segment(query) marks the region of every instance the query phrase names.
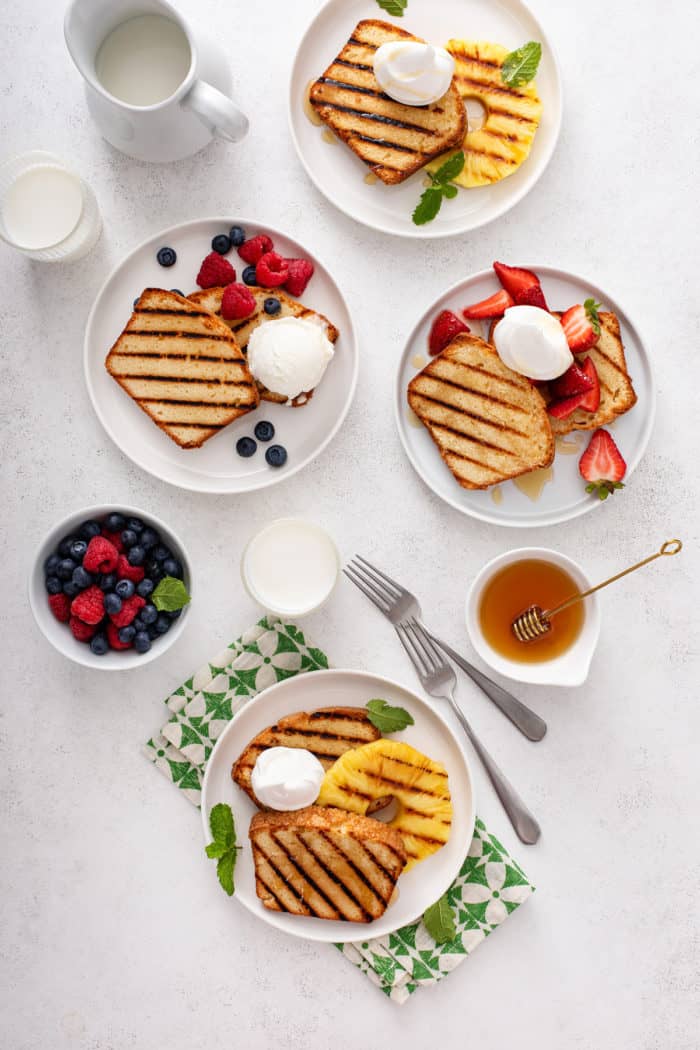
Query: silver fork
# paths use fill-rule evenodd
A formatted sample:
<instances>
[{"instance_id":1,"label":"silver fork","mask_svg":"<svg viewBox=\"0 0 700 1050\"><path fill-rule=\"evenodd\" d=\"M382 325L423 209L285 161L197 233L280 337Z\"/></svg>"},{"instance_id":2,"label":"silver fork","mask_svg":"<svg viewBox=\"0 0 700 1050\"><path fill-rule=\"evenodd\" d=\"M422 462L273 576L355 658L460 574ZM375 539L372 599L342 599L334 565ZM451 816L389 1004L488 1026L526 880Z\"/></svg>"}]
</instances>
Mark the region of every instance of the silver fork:
<instances>
[{"instance_id":1,"label":"silver fork","mask_svg":"<svg viewBox=\"0 0 700 1050\"><path fill-rule=\"evenodd\" d=\"M471 727L454 697L456 678L454 671L445 658L415 619L410 618L404 622L396 624L396 631L416 671L424 690L431 696L447 699L481 761L502 804L520 840L527 844L534 844L539 839L541 832L538 823L516 791L500 770Z\"/></svg>"},{"instance_id":2,"label":"silver fork","mask_svg":"<svg viewBox=\"0 0 700 1050\"><path fill-rule=\"evenodd\" d=\"M452 648L430 631L422 621L421 607L416 597L390 577L357 554L343 571L348 577L374 604L390 621L394 626L412 616L426 633L472 680L513 724L531 741L539 741L544 737L547 727L543 719L503 688L474 667Z\"/></svg>"}]
</instances>

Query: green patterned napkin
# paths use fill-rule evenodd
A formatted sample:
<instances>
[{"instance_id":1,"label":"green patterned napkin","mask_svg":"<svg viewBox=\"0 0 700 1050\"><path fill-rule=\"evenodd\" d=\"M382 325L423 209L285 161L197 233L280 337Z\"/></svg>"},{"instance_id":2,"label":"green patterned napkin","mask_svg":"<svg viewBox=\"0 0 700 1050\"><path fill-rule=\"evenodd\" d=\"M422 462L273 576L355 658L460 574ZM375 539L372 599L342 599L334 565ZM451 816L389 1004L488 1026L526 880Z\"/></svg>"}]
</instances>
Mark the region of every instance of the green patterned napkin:
<instances>
[{"instance_id":1,"label":"green patterned napkin","mask_svg":"<svg viewBox=\"0 0 700 1050\"><path fill-rule=\"evenodd\" d=\"M329 667L325 653L309 644L298 627L267 616L214 657L165 700L170 715L163 728L144 746L148 759L181 790L192 804L199 807L203 773L215 742L232 717L248 699L274 683L301 673ZM420 920L380 938L335 945L338 949L394 1002L404 1003L418 987L434 984L455 968L534 891L524 872L478 818L473 840L460 872L447 894L456 916L457 933L453 941L438 946Z\"/></svg>"}]
</instances>

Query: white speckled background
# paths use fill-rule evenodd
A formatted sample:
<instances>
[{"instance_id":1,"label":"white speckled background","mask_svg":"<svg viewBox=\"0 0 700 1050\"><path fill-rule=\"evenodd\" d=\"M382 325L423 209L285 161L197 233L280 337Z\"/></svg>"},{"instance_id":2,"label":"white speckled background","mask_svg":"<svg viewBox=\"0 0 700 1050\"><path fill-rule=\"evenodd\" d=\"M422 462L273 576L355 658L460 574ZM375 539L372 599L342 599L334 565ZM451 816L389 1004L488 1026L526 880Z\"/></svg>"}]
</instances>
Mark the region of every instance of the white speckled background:
<instances>
[{"instance_id":1,"label":"white speckled background","mask_svg":"<svg viewBox=\"0 0 700 1050\"><path fill-rule=\"evenodd\" d=\"M2 742L3 847L0 880L3 999L0 1044L8 1050L117 1050L134 1047L336 1050L397 1045L407 1050L456 1045L533 1050L697 1050L699 799L697 476L698 305L697 286L697 8L687 1L624 3L532 0L562 61L566 107L562 137L552 165L532 195L504 220L454 243L415 244L387 239L345 220L313 190L294 155L286 127L285 88L295 42L318 5L312 1L253 3L180 0L179 7L230 42L239 100L254 120L250 139L240 148L217 144L193 159L168 167L144 166L112 151L89 123L79 78L63 46L61 5L44 0L5 0L0 92L2 154L38 147L56 151L77 167L97 190L106 233L91 257L62 269L30 264L0 244L3 493ZM465 682L458 689L474 723L540 818L545 834L536 848L519 846L479 769L480 813L520 859L539 888L535 898L439 988L394 1008L333 950L297 942L267 929L222 895L203 852L198 817L139 755L139 746L159 721L162 697L209 654L257 615L238 580L240 545L257 526L282 512L311 514L334 534L345 556L362 550L416 586L435 628L468 650L460 613L467 584L484 560L521 541L559 546L599 577L644 555L668 536L681 535L688 544L682 557L631 578L603 596L604 630L589 682L577 691L518 689L550 722L543 744L529 745ZM111 267L145 235L182 220L241 211L285 227L331 262L360 327L362 360L357 398L341 435L309 470L275 490L243 498L196 497L159 483L130 465L106 438L88 402L82 375L82 332L92 299ZM651 448L628 488L597 513L561 527L517 533L472 522L432 499L402 457L390 407L394 363L414 318L446 285L496 258L517 262L534 258L590 274L616 294L644 333L657 364L659 413ZM181 645L141 671L117 676L81 670L47 647L30 617L25 585L35 546L56 518L79 506L114 500L150 507L177 529L192 550L197 601ZM307 626L338 664L376 669L414 684L393 633L350 586L342 585L328 609Z\"/></svg>"}]
</instances>

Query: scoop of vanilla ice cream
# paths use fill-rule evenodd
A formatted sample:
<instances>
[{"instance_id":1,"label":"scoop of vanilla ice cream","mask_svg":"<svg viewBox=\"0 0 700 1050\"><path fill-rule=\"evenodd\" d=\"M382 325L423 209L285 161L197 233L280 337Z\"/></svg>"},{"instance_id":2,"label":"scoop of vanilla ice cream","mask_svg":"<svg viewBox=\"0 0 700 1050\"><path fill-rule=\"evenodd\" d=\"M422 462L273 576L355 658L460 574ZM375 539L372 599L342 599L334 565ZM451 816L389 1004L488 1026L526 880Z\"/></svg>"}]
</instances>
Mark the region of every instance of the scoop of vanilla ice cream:
<instances>
[{"instance_id":1,"label":"scoop of vanilla ice cream","mask_svg":"<svg viewBox=\"0 0 700 1050\"><path fill-rule=\"evenodd\" d=\"M248 364L253 376L269 390L290 400L302 393L313 390L319 383L334 353L334 349L323 326L291 315L260 324L250 335L247 350Z\"/></svg>"}]
</instances>

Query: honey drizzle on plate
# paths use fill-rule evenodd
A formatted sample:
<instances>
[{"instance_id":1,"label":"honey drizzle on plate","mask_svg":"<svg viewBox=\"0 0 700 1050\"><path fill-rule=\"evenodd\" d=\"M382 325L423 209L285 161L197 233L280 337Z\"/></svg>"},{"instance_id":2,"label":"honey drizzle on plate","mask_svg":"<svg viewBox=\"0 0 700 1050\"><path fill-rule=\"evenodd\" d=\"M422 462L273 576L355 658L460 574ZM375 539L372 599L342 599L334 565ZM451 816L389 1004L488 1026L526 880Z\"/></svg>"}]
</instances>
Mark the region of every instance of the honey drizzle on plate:
<instances>
[{"instance_id":1,"label":"honey drizzle on plate","mask_svg":"<svg viewBox=\"0 0 700 1050\"><path fill-rule=\"evenodd\" d=\"M503 498L503 494L501 488L497 486L491 489L491 498L495 505L501 505Z\"/></svg>"},{"instance_id":2,"label":"honey drizzle on plate","mask_svg":"<svg viewBox=\"0 0 700 1050\"><path fill-rule=\"evenodd\" d=\"M370 171L364 176L364 181L367 185L371 185L375 184L378 180L378 176L374 172Z\"/></svg>"},{"instance_id":3,"label":"honey drizzle on plate","mask_svg":"<svg viewBox=\"0 0 700 1050\"><path fill-rule=\"evenodd\" d=\"M330 129L326 128L323 132L321 137L323 141L329 144L338 144L339 140Z\"/></svg>"},{"instance_id":4,"label":"honey drizzle on plate","mask_svg":"<svg viewBox=\"0 0 700 1050\"><path fill-rule=\"evenodd\" d=\"M415 354L411 359L411 366L417 369L422 369L426 364L426 358L421 354Z\"/></svg>"},{"instance_id":5,"label":"honey drizzle on plate","mask_svg":"<svg viewBox=\"0 0 700 1050\"><path fill-rule=\"evenodd\" d=\"M513 479L514 485L530 499L534 502L538 501L546 484L553 479L553 469L551 466L533 471Z\"/></svg>"},{"instance_id":6,"label":"honey drizzle on plate","mask_svg":"<svg viewBox=\"0 0 700 1050\"><path fill-rule=\"evenodd\" d=\"M422 428L423 424L416 414L409 408L407 412L406 418L409 425L416 428Z\"/></svg>"},{"instance_id":7,"label":"honey drizzle on plate","mask_svg":"<svg viewBox=\"0 0 700 1050\"><path fill-rule=\"evenodd\" d=\"M565 455L570 455L577 454L580 450L579 442L576 436L572 439L568 440L562 436L558 436L556 439L556 452Z\"/></svg>"},{"instance_id":8,"label":"honey drizzle on plate","mask_svg":"<svg viewBox=\"0 0 700 1050\"><path fill-rule=\"evenodd\" d=\"M323 122L311 103L310 98L310 92L315 81L311 80L308 84L303 97L303 109L306 116L311 123L315 126L321 126Z\"/></svg>"}]
</instances>

